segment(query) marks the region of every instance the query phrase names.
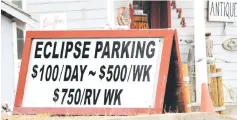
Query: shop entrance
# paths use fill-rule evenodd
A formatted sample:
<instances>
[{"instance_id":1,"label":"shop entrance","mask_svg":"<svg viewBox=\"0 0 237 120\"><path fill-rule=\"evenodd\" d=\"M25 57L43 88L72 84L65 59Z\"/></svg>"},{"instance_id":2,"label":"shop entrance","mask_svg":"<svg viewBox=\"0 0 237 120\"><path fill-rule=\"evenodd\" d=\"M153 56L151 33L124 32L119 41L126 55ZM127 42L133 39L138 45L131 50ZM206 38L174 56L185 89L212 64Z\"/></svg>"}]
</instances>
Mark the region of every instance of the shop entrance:
<instances>
[{"instance_id":1,"label":"shop entrance","mask_svg":"<svg viewBox=\"0 0 237 120\"><path fill-rule=\"evenodd\" d=\"M170 1L135 1L134 0L133 5L134 10L143 10L143 13L147 15L148 25L149 25L149 29L166 28L170 28L171 26L171 14Z\"/></svg>"}]
</instances>

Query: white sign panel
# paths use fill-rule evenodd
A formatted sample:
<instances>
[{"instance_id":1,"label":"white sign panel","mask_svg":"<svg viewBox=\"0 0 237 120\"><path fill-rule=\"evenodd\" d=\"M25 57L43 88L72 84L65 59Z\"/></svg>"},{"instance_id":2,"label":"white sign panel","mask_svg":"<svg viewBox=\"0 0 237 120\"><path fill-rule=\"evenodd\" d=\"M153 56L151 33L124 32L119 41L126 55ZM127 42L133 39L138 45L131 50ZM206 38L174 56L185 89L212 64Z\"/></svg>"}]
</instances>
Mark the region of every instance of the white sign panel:
<instances>
[{"instance_id":1,"label":"white sign panel","mask_svg":"<svg viewBox=\"0 0 237 120\"><path fill-rule=\"evenodd\" d=\"M162 50L162 38L117 38L83 39L33 39L29 61L28 69L22 107L101 107L106 108L110 107L127 108L149 108L154 107L157 83L158 83L158 78L161 54Z\"/></svg>"},{"instance_id":2,"label":"white sign panel","mask_svg":"<svg viewBox=\"0 0 237 120\"><path fill-rule=\"evenodd\" d=\"M237 0L209 0L208 11L208 20L211 21L215 21L228 22L232 22L237 21Z\"/></svg>"},{"instance_id":3,"label":"white sign panel","mask_svg":"<svg viewBox=\"0 0 237 120\"><path fill-rule=\"evenodd\" d=\"M56 14L44 14L40 15L40 26L41 30L67 30L67 19L66 14L62 13L58 13Z\"/></svg>"}]
</instances>

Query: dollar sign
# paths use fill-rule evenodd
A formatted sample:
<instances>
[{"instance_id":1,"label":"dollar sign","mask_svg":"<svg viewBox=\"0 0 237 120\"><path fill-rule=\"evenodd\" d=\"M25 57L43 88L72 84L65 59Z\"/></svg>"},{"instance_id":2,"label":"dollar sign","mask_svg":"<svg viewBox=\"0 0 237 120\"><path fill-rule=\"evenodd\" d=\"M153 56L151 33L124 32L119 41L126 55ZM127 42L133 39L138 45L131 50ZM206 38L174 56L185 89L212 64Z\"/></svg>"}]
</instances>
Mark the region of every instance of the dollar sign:
<instances>
[{"instance_id":1,"label":"dollar sign","mask_svg":"<svg viewBox=\"0 0 237 120\"><path fill-rule=\"evenodd\" d=\"M54 94L53 101L56 102L57 102L59 98L58 91L59 93L59 89L57 87L54 92Z\"/></svg>"},{"instance_id":2,"label":"dollar sign","mask_svg":"<svg viewBox=\"0 0 237 120\"><path fill-rule=\"evenodd\" d=\"M103 67L102 65L100 69L101 75L100 73L99 77L101 80L104 78L105 74L104 69L107 68L103 65Z\"/></svg>"},{"instance_id":3,"label":"dollar sign","mask_svg":"<svg viewBox=\"0 0 237 120\"><path fill-rule=\"evenodd\" d=\"M35 78L37 75L37 70L36 70L38 67L38 65L34 65L33 68L33 73L31 74L32 78Z\"/></svg>"}]
</instances>

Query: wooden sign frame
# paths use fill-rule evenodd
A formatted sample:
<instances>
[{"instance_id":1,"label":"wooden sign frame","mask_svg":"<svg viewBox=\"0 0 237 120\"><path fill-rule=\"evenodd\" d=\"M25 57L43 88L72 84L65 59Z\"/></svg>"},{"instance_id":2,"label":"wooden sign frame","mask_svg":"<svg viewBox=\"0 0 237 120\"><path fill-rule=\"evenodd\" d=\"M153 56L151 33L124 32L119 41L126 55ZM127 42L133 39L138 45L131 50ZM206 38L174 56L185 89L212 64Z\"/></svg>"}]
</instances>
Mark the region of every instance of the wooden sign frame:
<instances>
[{"instance_id":1,"label":"wooden sign frame","mask_svg":"<svg viewBox=\"0 0 237 120\"><path fill-rule=\"evenodd\" d=\"M178 40L176 30L171 30L159 29L157 30L85 30L51 31L27 31L25 41L20 71L19 78L15 99L14 110L14 114L35 114L46 113L51 114L84 115L128 115L149 114L161 114L163 109L164 98L165 94L166 84L168 73L170 59L172 44L174 43L178 45ZM52 40L55 38L135 38L139 38L150 37L150 38L155 37L153 38L163 37L164 39L163 47L162 51L160 67L161 70L159 72L155 101L155 108L76 108L64 107L60 108L48 107L39 107L35 108L29 107L22 107L23 100L27 74L29 61L30 57L31 47L33 39L52 38ZM182 69L179 48L180 47L176 47L177 49L179 68L178 68L181 72L182 75ZM183 77L179 79L183 82Z\"/></svg>"}]
</instances>

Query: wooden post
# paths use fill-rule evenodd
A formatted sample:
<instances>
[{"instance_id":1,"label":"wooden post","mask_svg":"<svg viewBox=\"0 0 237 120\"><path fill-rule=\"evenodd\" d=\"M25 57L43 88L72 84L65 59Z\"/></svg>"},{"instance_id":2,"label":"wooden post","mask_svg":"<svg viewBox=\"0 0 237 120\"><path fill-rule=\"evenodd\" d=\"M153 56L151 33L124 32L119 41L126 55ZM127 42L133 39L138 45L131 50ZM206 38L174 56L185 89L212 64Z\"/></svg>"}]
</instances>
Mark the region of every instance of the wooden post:
<instances>
[{"instance_id":1,"label":"wooden post","mask_svg":"<svg viewBox=\"0 0 237 120\"><path fill-rule=\"evenodd\" d=\"M206 51L207 61L207 65L208 69L207 67L208 72L207 70L208 78L208 86L210 90L211 77L210 76L210 66L212 63L212 61L208 60L212 57L213 57L212 53L213 47L213 41L210 39L211 33L205 33L206 41Z\"/></svg>"},{"instance_id":2,"label":"wooden post","mask_svg":"<svg viewBox=\"0 0 237 120\"><path fill-rule=\"evenodd\" d=\"M211 75L210 73L211 77L210 89L210 93L212 94L210 94L213 104L214 107L218 107L219 106L218 103L218 95L217 82L216 75L215 77L216 72L216 68L215 64L212 65L210 65L210 71Z\"/></svg>"},{"instance_id":3,"label":"wooden post","mask_svg":"<svg viewBox=\"0 0 237 120\"><path fill-rule=\"evenodd\" d=\"M189 50L188 57L188 62L189 78L190 78L189 85L191 98L190 99L191 102L195 102L196 100L196 95L195 97L196 93L195 85L196 87L195 78L195 61L194 50L194 46L193 44Z\"/></svg>"},{"instance_id":4,"label":"wooden post","mask_svg":"<svg viewBox=\"0 0 237 120\"><path fill-rule=\"evenodd\" d=\"M218 102L219 107L224 107L224 99L223 86L222 77L220 76L217 77L217 81L218 95L218 101L219 103ZM221 68L217 68L216 71L217 73L221 73L222 71L222 69ZM224 113L224 112L222 109L219 113L223 115Z\"/></svg>"},{"instance_id":5,"label":"wooden post","mask_svg":"<svg viewBox=\"0 0 237 120\"><path fill-rule=\"evenodd\" d=\"M187 98L186 97L187 101L188 105L187 104L188 108L188 112L189 112L193 111L191 109L190 99L190 95L189 80L188 65L186 64L182 64L182 68L184 80L184 87Z\"/></svg>"}]
</instances>

